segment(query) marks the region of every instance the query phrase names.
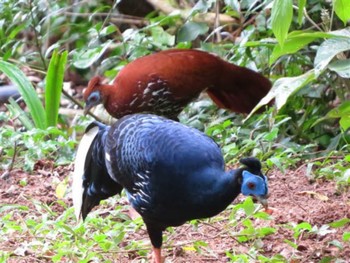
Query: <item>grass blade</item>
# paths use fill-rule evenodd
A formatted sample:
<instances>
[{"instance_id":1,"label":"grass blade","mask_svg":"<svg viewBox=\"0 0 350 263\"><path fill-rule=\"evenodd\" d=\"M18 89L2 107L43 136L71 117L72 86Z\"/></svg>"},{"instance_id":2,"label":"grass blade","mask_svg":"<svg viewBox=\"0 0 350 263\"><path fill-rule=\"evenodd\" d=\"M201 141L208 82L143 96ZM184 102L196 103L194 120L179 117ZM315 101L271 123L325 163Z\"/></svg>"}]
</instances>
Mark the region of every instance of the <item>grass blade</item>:
<instances>
[{"instance_id":1,"label":"grass blade","mask_svg":"<svg viewBox=\"0 0 350 263\"><path fill-rule=\"evenodd\" d=\"M29 110L29 112L37 128L44 129L46 128L46 116L43 105L38 96L34 88L31 83L20 69L16 66L8 62L0 60L0 70L17 86L19 91L23 98Z\"/></svg>"},{"instance_id":2,"label":"grass blade","mask_svg":"<svg viewBox=\"0 0 350 263\"><path fill-rule=\"evenodd\" d=\"M68 54L67 50L61 54L58 53L58 51L54 51L49 65L48 72L46 78L45 101L46 117L46 121L48 126L55 126L57 125L59 106L62 91L64 72Z\"/></svg>"},{"instance_id":3,"label":"grass blade","mask_svg":"<svg viewBox=\"0 0 350 263\"><path fill-rule=\"evenodd\" d=\"M13 98L9 98L9 104L7 104L7 107L9 111L10 111L12 115L17 117L25 128L28 130L32 130L34 127L34 126L32 122L28 116L21 108L18 104Z\"/></svg>"}]
</instances>

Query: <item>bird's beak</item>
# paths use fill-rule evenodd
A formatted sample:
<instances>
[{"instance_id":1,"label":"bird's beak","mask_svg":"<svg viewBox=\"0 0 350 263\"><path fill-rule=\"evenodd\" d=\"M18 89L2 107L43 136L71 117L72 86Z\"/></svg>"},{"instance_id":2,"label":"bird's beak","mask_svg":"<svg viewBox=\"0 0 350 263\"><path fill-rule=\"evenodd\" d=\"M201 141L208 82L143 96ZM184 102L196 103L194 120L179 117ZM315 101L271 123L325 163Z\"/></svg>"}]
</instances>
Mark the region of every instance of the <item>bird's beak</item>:
<instances>
[{"instance_id":1,"label":"bird's beak","mask_svg":"<svg viewBox=\"0 0 350 263\"><path fill-rule=\"evenodd\" d=\"M256 199L258 199L256 200L260 202L265 209L268 209L268 200L267 202L268 195L264 195L266 196L255 196Z\"/></svg>"},{"instance_id":2,"label":"bird's beak","mask_svg":"<svg viewBox=\"0 0 350 263\"><path fill-rule=\"evenodd\" d=\"M91 105L85 105L84 110L84 115L87 115L89 111L93 106Z\"/></svg>"}]
</instances>

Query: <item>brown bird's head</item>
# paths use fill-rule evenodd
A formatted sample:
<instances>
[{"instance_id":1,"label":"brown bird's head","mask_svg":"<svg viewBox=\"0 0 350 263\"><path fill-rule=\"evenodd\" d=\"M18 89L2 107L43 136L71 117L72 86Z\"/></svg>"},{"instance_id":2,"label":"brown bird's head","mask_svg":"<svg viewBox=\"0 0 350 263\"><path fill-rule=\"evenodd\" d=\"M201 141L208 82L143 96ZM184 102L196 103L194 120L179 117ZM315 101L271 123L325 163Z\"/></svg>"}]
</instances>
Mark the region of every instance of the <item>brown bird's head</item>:
<instances>
[{"instance_id":1,"label":"brown bird's head","mask_svg":"<svg viewBox=\"0 0 350 263\"><path fill-rule=\"evenodd\" d=\"M95 76L89 81L88 86L83 95L83 96L85 103L84 114L87 114L88 111L99 104L103 103L103 99L102 88L103 85L101 84L102 80L100 76Z\"/></svg>"}]
</instances>

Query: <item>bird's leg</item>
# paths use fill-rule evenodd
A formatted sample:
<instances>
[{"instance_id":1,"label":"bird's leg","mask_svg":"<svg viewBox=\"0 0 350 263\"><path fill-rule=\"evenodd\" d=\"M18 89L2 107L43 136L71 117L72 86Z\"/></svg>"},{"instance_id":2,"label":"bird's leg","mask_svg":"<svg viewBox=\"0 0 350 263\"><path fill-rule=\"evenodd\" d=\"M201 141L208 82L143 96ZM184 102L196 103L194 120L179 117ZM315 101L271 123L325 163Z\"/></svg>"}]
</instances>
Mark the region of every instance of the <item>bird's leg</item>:
<instances>
[{"instance_id":1,"label":"bird's leg","mask_svg":"<svg viewBox=\"0 0 350 263\"><path fill-rule=\"evenodd\" d=\"M165 258L162 258L161 253L161 248L159 248L153 247L152 250L152 259L154 263L163 263L165 260Z\"/></svg>"},{"instance_id":2,"label":"bird's leg","mask_svg":"<svg viewBox=\"0 0 350 263\"><path fill-rule=\"evenodd\" d=\"M161 256L162 236L162 228L158 228L160 227L153 225L155 224L150 224L146 222L145 221L147 229L152 245L152 258L153 263L163 263L164 261Z\"/></svg>"}]
</instances>

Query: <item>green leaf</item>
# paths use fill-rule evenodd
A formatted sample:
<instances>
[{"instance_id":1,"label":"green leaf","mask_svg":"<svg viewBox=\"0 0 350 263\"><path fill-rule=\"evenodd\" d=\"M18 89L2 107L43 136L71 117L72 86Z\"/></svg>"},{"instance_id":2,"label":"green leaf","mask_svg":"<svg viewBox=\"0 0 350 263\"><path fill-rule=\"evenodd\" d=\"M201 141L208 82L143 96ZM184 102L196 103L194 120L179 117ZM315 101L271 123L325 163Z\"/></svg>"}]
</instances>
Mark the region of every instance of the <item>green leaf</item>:
<instances>
[{"instance_id":1,"label":"green leaf","mask_svg":"<svg viewBox=\"0 0 350 263\"><path fill-rule=\"evenodd\" d=\"M293 242L289 240L285 239L284 242L290 245L292 248L297 249L298 245Z\"/></svg>"},{"instance_id":2,"label":"green leaf","mask_svg":"<svg viewBox=\"0 0 350 263\"><path fill-rule=\"evenodd\" d=\"M24 127L28 130L30 130L34 128L34 126L31 120L14 99L10 97L9 100L9 104L7 104L7 107L9 111L10 111L12 115L18 117L18 118Z\"/></svg>"},{"instance_id":3,"label":"green leaf","mask_svg":"<svg viewBox=\"0 0 350 263\"><path fill-rule=\"evenodd\" d=\"M86 49L85 48L75 52L73 55L73 64L76 68L85 69L89 67L100 58L113 41L110 40L94 48Z\"/></svg>"},{"instance_id":4,"label":"green leaf","mask_svg":"<svg viewBox=\"0 0 350 263\"><path fill-rule=\"evenodd\" d=\"M334 8L335 12L340 19L344 23L344 27L345 26L347 22L350 18L350 0L334 0Z\"/></svg>"},{"instance_id":5,"label":"green leaf","mask_svg":"<svg viewBox=\"0 0 350 263\"><path fill-rule=\"evenodd\" d=\"M306 229L306 231L310 231L312 230L312 226L309 223L305 222L301 222L303 223L299 223L294 229L294 235L293 235L295 239L297 239L301 233L305 231Z\"/></svg>"},{"instance_id":6,"label":"green leaf","mask_svg":"<svg viewBox=\"0 0 350 263\"><path fill-rule=\"evenodd\" d=\"M306 85L315 79L314 70L310 70L304 74L296 77L291 77L281 78L276 81L273 86L269 92L255 107L249 114L244 121L245 121L251 117L253 113L257 111L261 106L268 104L271 100L275 99L276 106L279 111L285 104L290 96L294 94Z\"/></svg>"},{"instance_id":7,"label":"green leaf","mask_svg":"<svg viewBox=\"0 0 350 263\"><path fill-rule=\"evenodd\" d=\"M61 97L63 82L65 67L67 59L68 54L67 50L61 54L58 54L58 51L54 51L49 65L46 80L45 98L46 120L47 126L55 126L57 125L59 106Z\"/></svg>"},{"instance_id":8,"label":"green leaf","mask_svg":"<svg viewBox=\"0 0 350 263\"><path fill-rule=\"evenodd\" d=\"M209 29L208 25L205 23L196 22L188 21L190 22L186 22L179 30L177 34L177 42L181 42L192 41L198 37L198 36L206 33Z\"/></svg>"},{"instance_id":9,"label":"green leaf","mask_svg":"<svg viewBox=\"0 0 350 263\"><path fill-rule=\"evenodd\" d=\"M340 125L342 129L342 131L346 132L344 131L347 131L350 127L350 115L348 115L343 117L342 117L339 122Z\"/></svg>"},{"instance_id":10,"label":"green leaf","mask_svg":"<svg viewBox=\"0 0 350 263\"><path fill-rule=\"evenodd\" d=\"M335 221L329 224L331 227L335 228L339 228L344 226L350 222L350 219L348 218L342 218L342 219Z\"/></svg>"},{"instance_id":11,"label":"green leaf","mask_svg":"<svg viewBox=\"0 0 350 263\"><path fill-rule=\"evenodd\" d=\"M244 202L241 205L241 206L244 210L246 215L249 216L253 214L255 210L255 208L254 204L252 200L252 198L246 198Z\"/></svg>"},{"instance_id":12,"label":"green leaf","mask_svg":"<svg viewBox=\"0 0 350 263\"><path fill-rule=\"evenodd\" d=\"M276 44L270 57L269 63L271 65L280 57L287 54L293 54L303 48L310 43L319 38L327 38L334 37L334 35L326 33L321 32L305 31L294 31L290 33L285 41L283 46Z\"/></svg>"},{"instance_id":13,"label":"green leaf","mask_svg":"<svg viewBox=\"0 0 350 263\"><path fill-rule=\"evenodd\" d=\"M346 37L339 36L334 38L325 40L318 48L314 62L315 72L316 76L320 75L323 71L328 65L333 58L335 56L339 53L345 51L350 50L350 38Z\"/></svg>"},{"instance_id":14,"label":"green leaf","mask_svg":"<svg viewBox=\"0 0 350 263\"><path fill-rule=\"evenodd\" d=\"M151 31L154 42L155 43L159 45L163 45L172 46L175 44L175 36L171 35L165 31L164 30L162 27L159 26L151 28Z\"/></svg>"},{"instance_id":15,"label":"green leaf","mask_svg":"<svg viewBox=\"0 0 350 263\"><path fill-rule=\"evenodd\" d=\"M343 240L345 241L349 241L350 239L350 232L344 232L343 235Z\"/></svg>"},{"instance_id":16,"label":"green leaf","mask_svg":"<svg viewBox=\"0 0 350 263\"><path fill-rule=\"evenodd\" d=\"M333 109L327 113L327 116L330 118L340 118L347 115L350 115L350 101L344 101L342 104L337 107L338 108Z\"/></svg>"},{"instance_id":17,"label":"green leaf","mask_svg":"<svg viewBox=\"0 0 350 263\"><path fill-rule=\"evenodd\" d=\"M300 26L302 24L303 12L305 7L306 1L307 0L298 0L298 22Z\"/></svg>"},{"instance_id":18,"label":"green leaf","mask_svg":"<svg viewBox=\"0 0 350 263\"><path fill-rule=\"evenodd\" d=\"M0 213L1 213L5 212L9 210L12 210L19 211L17 210L26 211L30 210L27 206L16 204L4 204L0 205Z\"/></svg>"},{"instance_id":19,"label":"green leaf","mask_svg":"<svg viewBox=\"0 0 350 263\"><path fill-rule=\"evenodd\" d=\"M277 127L274 127L271 131L271 132L265 134L263 138L268 141L271 142L275 140L277 138L279 130Z\"/></svg>"},{"instance_id":20,"label":"green leaf","mask_svg":"<svg viewBox=\"0 0 350 263\"><path fill-rule=\"evenodd\" d=\"M333 257L327 256L325 257L323 257L319 263L331 263L333 259Z\"/></svg>"},{"instance_id":21,"label":"green leaf","mask_svg":"<svg viewBox=\"0 0 350 263\"><path fill-rule=\"evenodd\" d=\"M273 4L271 18L271 23L273 32L277 40L282 47L283 45L285 40L287 36L290 25L291 25L293 13L293 8L292 4L293 4L292 0L275 0Z\"/></svg>"},{"instance_id":22,"label":"green leaf","mask_svg":"<svg viewBox=\"0 0 350 263\"><path fill-rule=\"evenodd\" d=\"M206 12L212 7L215 2L215 0L199 0L192 9L189 15L189 17L190 17L199 12L201 13L205 13Z\"/></svg>"},{"instance_id":23,"label":"green leaf","mask_svg":"<svg viewBox=\"0 0 350 263\"><path fill-rule=\"evenodd\" d=\"M340 120L339 122L343 131L346 131L349 127L350 129L350 101L344 101L342 104L335 108L329 111L325 117L321 118L320 118L312 124L312 127L323 121L330 119L336 119L340 118Z\"/></svg>"},{"instance_id":24,"label":"green leaf","mask_svg":"<svg viewBox=\"0 0 350 263\"><path fill-rule=\"evenodd\" d=\"M19 91L23 98L29 110L29 112L37 128L44 129L46 128L46 120L45 111L43 106L34 88L31 83L19 68L12 64L8 62L0 60L0 70L17 86Z\"/></svg>"},{"instance_id":25,"label":"green leaf","mask_svg":"<svg viewBox=\"0 0 350 263\"><path fill-rule=\"evenodd\" d=\"M100 35L101 36L106 36L111 34L117 31L117 27L114 25L110 25L106 27L101 30Z\"/></svg>"},{"instance_id":26,"label":"green leaf","mask_svg":"<svg viewBox=\"0 0 350 263\"><path fill-rule=\"evenodd\" d=\"M343 60L338 60L331 63L328 66L329 69L336 72L340 77L346 78L350 78L350 59L347 59Z\"/></svg>"},{"instance_id":27,"label":"green leaf","mask_svg":"<svg viewBox=\"0 0 350 263\"><path fill-rule=\"evenodd\" d=\"M339 122L343 131L349 130L347 129L350 128L350 101L346 101L337 107L338 108L333 109L327 113L326 117L321 119L322 120L332 118L340 118L340 120Z\"/></svg>"}]
</instances>

